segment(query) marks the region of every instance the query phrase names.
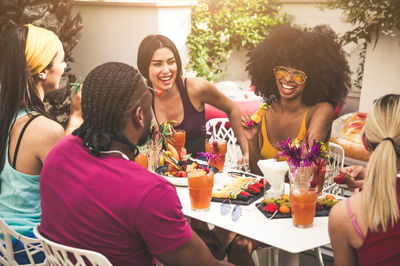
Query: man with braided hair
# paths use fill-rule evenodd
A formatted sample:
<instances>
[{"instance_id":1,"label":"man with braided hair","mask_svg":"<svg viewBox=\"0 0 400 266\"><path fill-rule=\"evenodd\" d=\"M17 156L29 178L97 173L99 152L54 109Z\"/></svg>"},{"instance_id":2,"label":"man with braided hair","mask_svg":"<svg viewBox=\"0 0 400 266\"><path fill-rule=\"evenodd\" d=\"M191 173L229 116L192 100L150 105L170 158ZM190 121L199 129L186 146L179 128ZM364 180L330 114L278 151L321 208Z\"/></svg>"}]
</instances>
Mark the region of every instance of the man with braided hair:
<instances>
[{"instance_id":1,"label":"man with braided hair","mask_svg":"<svg viewBox=\"0 0 400 266\"><path fill-rule=\"evenodd\" d=\"M218 265L224 263L216 261L205 244L190 228L181 210L181 205L174 186L160 176L149 172L134 161L137 151L137 145L143 144L148 137L152 115L151 108L152 96L137 70L123 63L106 63L93 69L84 80L82 91L82 111L84 122L73 134L61 140L48 155L43 168L40 183L42 202L42 219L40 232L55 242L78 248L93 250L106 256L113 265L154 265L155 257L164 264L191 265Z\"/></svg>"}]
</instances>

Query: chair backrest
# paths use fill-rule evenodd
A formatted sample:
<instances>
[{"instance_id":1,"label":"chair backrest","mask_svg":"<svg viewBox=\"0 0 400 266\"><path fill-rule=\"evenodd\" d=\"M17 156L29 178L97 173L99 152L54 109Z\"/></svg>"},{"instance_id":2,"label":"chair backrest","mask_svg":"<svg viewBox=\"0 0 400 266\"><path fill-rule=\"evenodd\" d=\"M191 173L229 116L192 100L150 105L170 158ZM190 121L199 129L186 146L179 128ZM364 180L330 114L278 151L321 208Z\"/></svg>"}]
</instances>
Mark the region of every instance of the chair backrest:
<instances>
[{"instance_id":1,"label":"chair backrest","mask_svg":"<svg viewBox=\"0 0 400 266\"><path fill-rule=\"evenodd\" d=\"M329 193L338 194L339 186L333 182L333 178L339 174L340 169L344 167L344 159L345 155L344 150L340 145L330 142L329 143L328 162L328 166L329 170L326 175L325 178L324 188L323 191Z\"/></svg>"},{"instance_id":2,"label":"chair backrest","mask_svg":"<svg viewBox=\"0 0 400 266\"><path fill-rule=\"evenodd\" d=\"M39 226L35 226L34 231L35 236L41 241L48 261L50 265L55 266L82 266L87 265L112 266L109 260L103 255L97 252L83 249L75 248L60 244L54 242L45 237L40 233Z\"/></svg>"},{"instance_id":3,"label":"chair backrest","mask_svg":"<svg viewBox=\"0 0 400 266\"><path fill-rule=\"evenodd\" d=\"M215 118L207 121L206 123L207 135L212 136L217 140L227 140L227 151L225 161L225 167L230 168L234 168L237 164L238 158L242 155L239 145L237 144L237 140L232 129L229 125L229 118ZM212 133L209 132L211 129Z\"/></svg>"},{"instance_id":4,"label":"chair backrest","mask_svg":"<svg viewBox=\"0 0 400 266\"><path fill-rule=\"evenodd\" d=\"M13 266L20 265L47 265L46 259L43 263L35 264L33 256L38 253L44 251L39 239L32 238L24 236L18 233L14 230L0 217L0 265L9 265ZM18 264L15 258L15 254L25 251L29 262L28 264ZM18 240L22 243L24 248L18 251L14 252L12 242L13 238ZM2 240L4 241L2 244Z\"/></svg>"}]
</instances>

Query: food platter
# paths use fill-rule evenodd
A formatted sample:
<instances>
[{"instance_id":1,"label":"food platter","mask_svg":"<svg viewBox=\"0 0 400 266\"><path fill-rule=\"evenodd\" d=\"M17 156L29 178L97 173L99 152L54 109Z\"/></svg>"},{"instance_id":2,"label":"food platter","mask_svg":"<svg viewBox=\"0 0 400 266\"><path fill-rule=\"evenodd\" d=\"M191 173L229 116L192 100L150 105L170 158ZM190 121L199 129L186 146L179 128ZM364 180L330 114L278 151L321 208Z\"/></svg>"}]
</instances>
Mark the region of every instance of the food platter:
<instances>
[{"instance_id":1,"label":"food platter","mask_svg":"<svg viewBox=\"0 0 400 266\"><path fill-rule=\"evenodd\" d=\"M270 219L274 218L278 219L283 218L292 218L291 211L291 204L290 199L288 195L280 195L282 197L274 199L270 198L261 202L256 205L257 209L261 212L268 218ZM327 196L319 198L316 205L315 217L328 216L332 206L336 204L339 200L335 198L335 197L331 195L327 195ZM271 204L276 204L276 212L264 209L269 207L266 206ZM288 212L281 212L281 208L283 205L288 206Z\"/></svg>"},{"instance_id":2,"label":"food platter","mask_svg":"<svg viewBox=\"0 0 400 266\"><path fill-rule=\"evenodd\" d=\"M176 186L188 186L188 181L187 177L181 177L165 176L164 173L168 171L168 165L164 165L159 167L155 170L157 174L161 175L163 177L171 183ZM207 166L209 167L207 168L216 173L218 172L218 169L212 166Z\"/></svg>"}]
</instances>

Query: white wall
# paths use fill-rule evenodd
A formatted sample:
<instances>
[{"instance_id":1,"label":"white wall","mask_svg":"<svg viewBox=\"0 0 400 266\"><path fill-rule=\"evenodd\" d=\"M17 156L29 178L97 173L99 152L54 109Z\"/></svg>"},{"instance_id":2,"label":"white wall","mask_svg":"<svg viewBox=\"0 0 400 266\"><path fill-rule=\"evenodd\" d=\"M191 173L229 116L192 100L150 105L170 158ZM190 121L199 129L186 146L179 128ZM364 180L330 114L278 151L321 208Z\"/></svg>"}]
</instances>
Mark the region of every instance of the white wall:
<instances>
[{"instance_id":1,"label":"white wall","mask_svg":"<svg viewBox=\"0 0 400 266\"><path fill-rule=\"evenodd\" d=\"M399 80L400 76L400 38L399 36L400 32L396 31L396 36L387 36L381 35L375 48L374 47L375 41L373 40L371 44L367 48L365 67L360 100L360 111L367 112L369 111L374 100L390 93L400 94L400 84Z\"/></svg>"},{"instance_id":2,"label":"white wall","mask_svg":"<svg viewBox=\"0 0 400 266\"><path fill-rule=\"evenodd\" d=\"M191 1L124 1L130 3L122 3L122 1L81 1L74 1L73 11L73 15L80 12L82 16L84 26L81 32L81 38L78 44L73 51L73 55L75 62L70 64L73 72L79 77L83 78L96 66L102 63L110 61L118 61L137 66L137 53L141 40L149 34L162 34L172 39L183 57L183 62L187 62L187 51L185 45L186 37L190 31Z\"/></svg>"}]
</instances>

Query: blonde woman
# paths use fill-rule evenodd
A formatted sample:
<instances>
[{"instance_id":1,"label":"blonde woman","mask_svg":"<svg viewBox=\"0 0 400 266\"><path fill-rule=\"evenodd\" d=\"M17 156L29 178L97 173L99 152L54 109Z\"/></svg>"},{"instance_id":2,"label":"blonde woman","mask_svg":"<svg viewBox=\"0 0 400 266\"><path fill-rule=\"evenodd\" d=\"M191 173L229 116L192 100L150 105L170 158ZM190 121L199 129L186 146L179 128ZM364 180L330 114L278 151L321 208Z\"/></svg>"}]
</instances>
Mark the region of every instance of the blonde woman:
<instances>
[{"instance_id":1,"label":"blonde woman","mask_svg":"<svg viewBox=\"0 0 400 266\"><path fill-rule=\"evenodd\" d=\"M400 192L400 179L399 175L400 163L400 95L389 94L379 99L374 103L368 116L364 130L365 138L365 144L372 152L365 174L365 181L361 192L356 192L352 197L342 201L331 210L329 221L329 232L334 253L335 265L400 265L400 224L399 220Z\"/></svg>"}]
</instances>

